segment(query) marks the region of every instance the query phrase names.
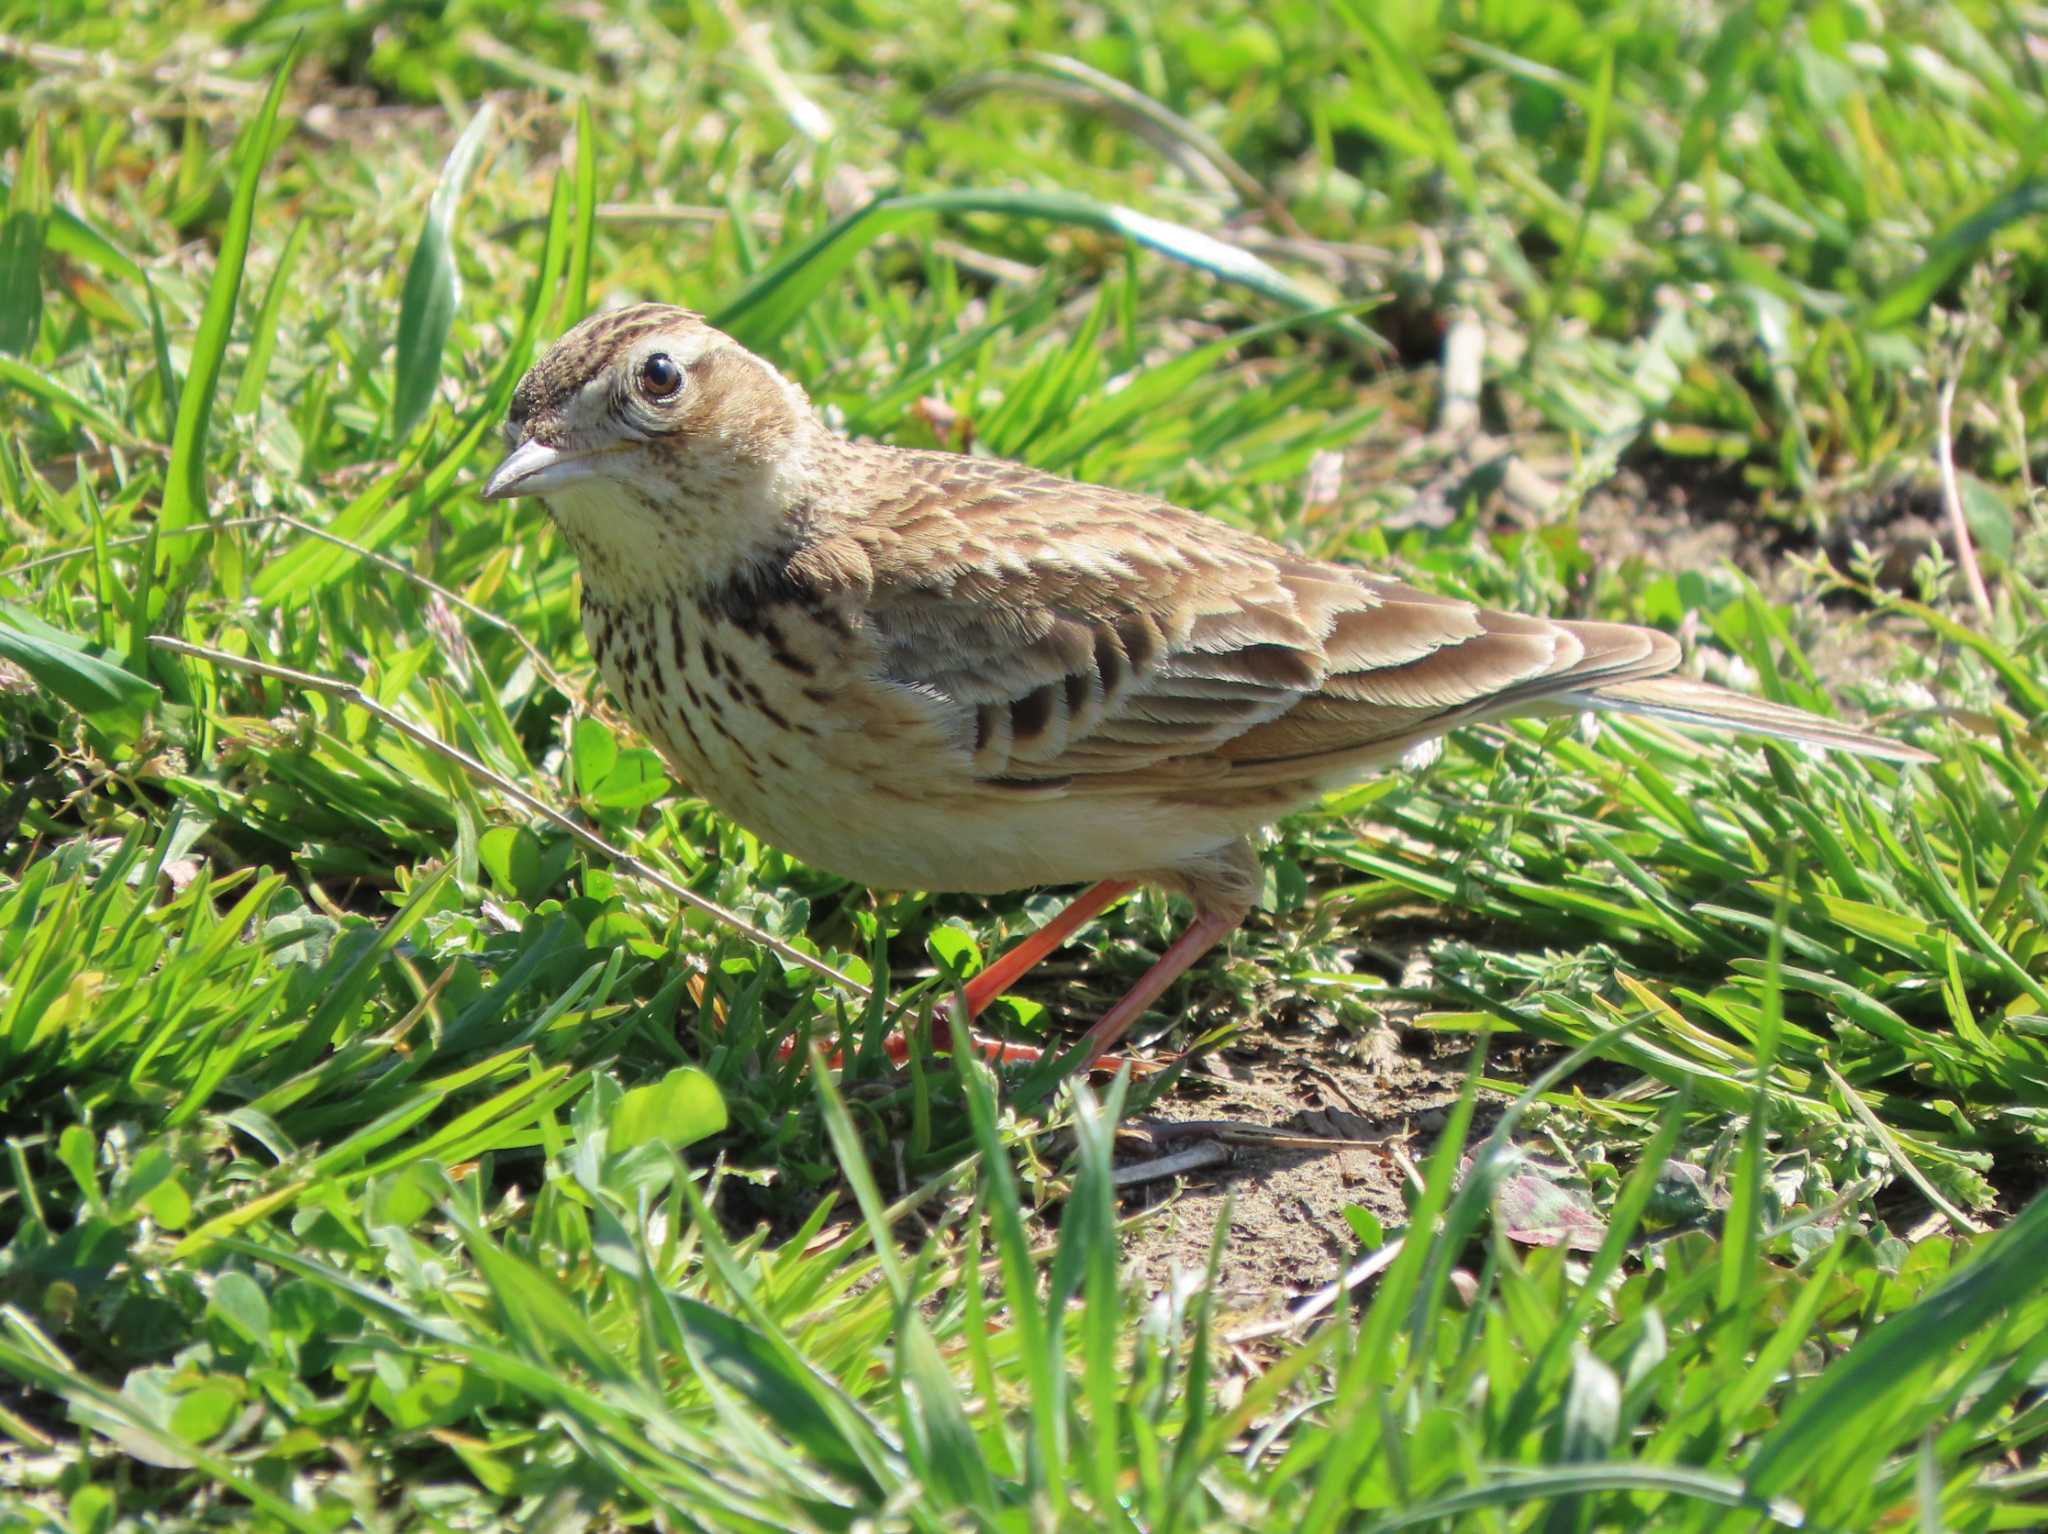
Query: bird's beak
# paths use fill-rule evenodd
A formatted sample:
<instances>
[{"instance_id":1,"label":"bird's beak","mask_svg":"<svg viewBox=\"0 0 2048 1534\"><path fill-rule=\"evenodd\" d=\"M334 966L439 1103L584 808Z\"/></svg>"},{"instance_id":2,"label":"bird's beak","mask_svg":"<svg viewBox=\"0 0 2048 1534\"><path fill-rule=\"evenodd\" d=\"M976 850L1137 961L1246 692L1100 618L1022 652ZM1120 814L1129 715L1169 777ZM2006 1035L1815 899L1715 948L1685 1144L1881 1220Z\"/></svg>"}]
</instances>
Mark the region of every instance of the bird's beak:
<instances>
[{"instance_id":1,"label":"bird's beak","mask_svg":"<svg viewBox=\"0 0 2048 1534\"><path fill-rule=\"evenodd\" d=\"M491 500L547 494L597 477L589 461L593 455L565 453L537 440L528 439L508 454L487 480L481 492L482 499Z\"/></svg>"}]
</instances>

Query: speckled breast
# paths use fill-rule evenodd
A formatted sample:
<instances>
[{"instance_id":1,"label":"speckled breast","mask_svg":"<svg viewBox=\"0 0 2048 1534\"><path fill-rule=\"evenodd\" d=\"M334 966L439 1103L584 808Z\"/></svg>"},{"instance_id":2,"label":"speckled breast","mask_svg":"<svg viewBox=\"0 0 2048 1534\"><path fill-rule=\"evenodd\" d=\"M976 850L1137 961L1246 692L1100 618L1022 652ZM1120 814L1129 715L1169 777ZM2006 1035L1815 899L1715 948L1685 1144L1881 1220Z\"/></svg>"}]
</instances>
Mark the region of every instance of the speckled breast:
<instances>
[{"instance_id":1,"label":"speckled breast","mask_svg":"<svg viewBox=\"0 0 2048 1534\"><path fill-rule=\"evenodd\" d=\"M594 658L613 695L690 788L745 827L806 862L863 882L902 885L913 872L879 850L900 838L903 826L884 827L874 813L893 805L899 817L915 800L901 786L905 758L955 750L928 706L906 696L876 693L865 635L835 606L805 599L754 600L727 587L623 603L586 590L582 617Z\"/></svg>"}]
</instances>

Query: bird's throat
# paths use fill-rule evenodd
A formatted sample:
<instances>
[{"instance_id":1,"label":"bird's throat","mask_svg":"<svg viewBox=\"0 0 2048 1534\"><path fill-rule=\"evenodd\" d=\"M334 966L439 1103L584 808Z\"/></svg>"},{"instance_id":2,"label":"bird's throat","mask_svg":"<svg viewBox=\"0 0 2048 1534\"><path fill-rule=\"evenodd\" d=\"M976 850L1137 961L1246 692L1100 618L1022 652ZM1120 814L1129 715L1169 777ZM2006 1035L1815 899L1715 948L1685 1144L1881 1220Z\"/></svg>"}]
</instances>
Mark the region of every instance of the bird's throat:
<instances>
[{"instance_id":1,"label":"bird's throat","mask_svg":"<svg viewBox=\"0 0 2048 1534\"><path fill-rule=\"evenodd\" d=\"M570 542L581 565L586 587L619 606L666 600L724 578L727 571L755 564L790 544L790 521L764 474L691 477L654 488L633 481L605 480L578 485L547 498L548 511Z\"/></svg>"}]
</instances>

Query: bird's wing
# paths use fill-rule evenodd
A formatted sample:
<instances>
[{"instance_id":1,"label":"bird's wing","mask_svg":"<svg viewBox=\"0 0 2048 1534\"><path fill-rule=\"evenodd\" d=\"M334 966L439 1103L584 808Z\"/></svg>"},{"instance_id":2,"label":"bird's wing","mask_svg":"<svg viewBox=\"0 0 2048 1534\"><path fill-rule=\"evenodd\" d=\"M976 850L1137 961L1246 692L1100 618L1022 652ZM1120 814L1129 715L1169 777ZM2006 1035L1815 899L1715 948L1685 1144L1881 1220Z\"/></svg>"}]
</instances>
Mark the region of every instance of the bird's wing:
<instances>
[{"instance_id":1,"label":"bird's wing","mask_svg":"<svg viewBox=\"0 0 2048 1534\"><path fill-rule=\"evenodd\" d=\"M978 778L1014 783L1070 781L1074 788L1127 788L1220 777L1240 783L1288 780L1348 761L1384 757L1472 717L1555 695L1668 671L1680 653L1668 635L1621 625L1559 622L1495 612L1351 569L1294 555L1272 543L1148 498L1067 481L1020 467L941 454L891 454L888 491L865 506L856 531L873 582L864 607L886 679L937 701L951 716Z\"/></svg>"}]
</instances>

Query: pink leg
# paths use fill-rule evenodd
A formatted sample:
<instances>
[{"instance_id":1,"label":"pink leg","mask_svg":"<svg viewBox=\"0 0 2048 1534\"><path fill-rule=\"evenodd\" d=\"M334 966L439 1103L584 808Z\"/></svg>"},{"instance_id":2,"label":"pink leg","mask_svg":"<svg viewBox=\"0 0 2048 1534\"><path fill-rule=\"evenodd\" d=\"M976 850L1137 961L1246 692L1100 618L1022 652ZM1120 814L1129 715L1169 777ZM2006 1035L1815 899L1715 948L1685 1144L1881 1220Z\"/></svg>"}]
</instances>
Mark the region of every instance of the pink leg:
<instances>
[{"instance_id":1,"label":"pink leg","mask_svg":"<svg viewBox=\"0 0 2048 1534\"><path fill-rule=\"evenodd\" d=\"M973 977L964 987L967 1015L969 1021L1108 905L1137 886L1129 881L1105 880L1086 889L1062 911Z\"/></svg>"},{"instance_id":2,"label":"pink leg","mask_svg":"<svg viewBox=\"0 0 2048 1534\"><path fill-rule=\"evenodd\" d=\"M1134 881L1107 880L1088 887L1058 914L977 974L963 987L967 1020L971 1022L989 1004L1108 905L1137 887ZM971 1039L977 1053L992 1063L1028 1063L1041 1059L1044 1051L1035 1046L1011 1044L976 1034ZM899 1028L884 1040L885 1051L899 1064L909 1057L910 1039ZM942 1052L951 1048L951 1035L943 1029L936 1030L935 1046ZM837 1067L842 1059L836 1048L828 1054L828 1064ZM1121 1069L1123 1060L1102 1061L1104 1069ZM786 1058L795 1045L793 1040L783 1045L780 1058ZM1140 1073L1151 1068L1146 1062L1128 1062Z\"/></svg>"},{"instance_id":3,"label":"pink leg","mask_svg":"<svg viewBox=\"0 0 2048 1534\"><path fill-rule=\"evenodd\" d=\"M1201 912L1167 951L1087 1033L1081 1069L1114 1071L1128 1064L1138 1075L1161 1068L1163 1063L1121 1059L1106 1053L1175 980L1244 920L1245 908L1229 908L1215 912ZM975 976L964 989L969 1020L1100 911L1136 886L1133 882L1111 880L1092 885L1052 919ZM976 1052L993 1063L1034 1062L1045 1054L1036 1046L1010 1044L976 1035L971 1039ZM899 1030L884 1041L888 1054L899 1063L909 1055L910 1042ZM841 1063L836 1049L828 1058L829 1065ZM949 1047L943 1034L938 1047Z\"/></svg>"},{"instance_id":4,"label":"pink leg","mask_svg":"<svg viewBox=\"0 0 2048 1534\"><path fill-rule=\"evenodd\" d=\"M1242 922L1248 911L1239 907L1215 912L1201 912L1167 951L1091 1029L1084 1039L1086 1050L1082 1063L1084 1069L1094 1065L1177 978Z\"/></svg>"}]
</instances>

